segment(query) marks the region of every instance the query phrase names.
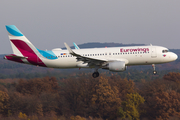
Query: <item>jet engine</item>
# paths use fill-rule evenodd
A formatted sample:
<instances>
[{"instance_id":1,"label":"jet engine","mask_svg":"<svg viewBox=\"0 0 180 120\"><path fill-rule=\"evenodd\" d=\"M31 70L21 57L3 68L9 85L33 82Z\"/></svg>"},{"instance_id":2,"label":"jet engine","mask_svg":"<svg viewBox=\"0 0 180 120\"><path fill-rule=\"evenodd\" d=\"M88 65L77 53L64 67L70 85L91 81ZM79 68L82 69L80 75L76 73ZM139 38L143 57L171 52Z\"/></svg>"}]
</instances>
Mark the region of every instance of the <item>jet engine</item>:
<instances>
[{"instance_id":1,"label":"jet engine","mask_svg":"<svg viewBox=\"0 0 180 120\"><path fill-rule=\"evenodd\" d=\"M123 61L115 61L111 62L108 62L110 63L106 64L107 65L101 68L106 69L107 69L111 71L117 72L121 72L126 70L125 62Z\"/></svg>"}]
</instances>

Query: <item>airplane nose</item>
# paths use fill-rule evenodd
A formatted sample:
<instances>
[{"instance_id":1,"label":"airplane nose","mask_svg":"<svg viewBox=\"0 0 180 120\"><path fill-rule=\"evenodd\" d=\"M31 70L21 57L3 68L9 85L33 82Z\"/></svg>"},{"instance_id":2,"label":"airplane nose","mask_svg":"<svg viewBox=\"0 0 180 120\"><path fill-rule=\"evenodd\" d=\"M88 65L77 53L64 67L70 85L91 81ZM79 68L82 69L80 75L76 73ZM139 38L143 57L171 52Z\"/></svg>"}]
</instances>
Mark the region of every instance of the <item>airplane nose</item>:
<instances>
[{"instance_id":1,"label":"airplane nose","mask_svg":"<svg viewBox=\"0 0 180 120\"><path fill-rule=\"evenodd\" d=\"M174 52L173 57L173 58L175 61L178 57Z\"/></svg>"}]
</instances>

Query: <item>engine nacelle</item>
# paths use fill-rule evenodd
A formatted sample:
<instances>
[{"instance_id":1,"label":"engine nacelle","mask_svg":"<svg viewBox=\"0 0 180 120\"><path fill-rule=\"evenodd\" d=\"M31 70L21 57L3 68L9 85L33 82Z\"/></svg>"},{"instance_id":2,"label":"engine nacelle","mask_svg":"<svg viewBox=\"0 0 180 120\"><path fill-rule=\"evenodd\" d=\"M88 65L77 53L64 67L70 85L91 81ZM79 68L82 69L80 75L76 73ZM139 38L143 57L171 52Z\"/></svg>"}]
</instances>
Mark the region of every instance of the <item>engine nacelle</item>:
<instances>
[{"instance_id":1,"label":"engine nacelle","mask_svg":"<svg viewBox=\"0 0 180 120\"><path fill-rule=\"evenodd\" d=\"M125 62L123 61L116 61L112 62L109 62L105 68L103 69L109 69L110 71L121 72L126 70Z\"/></svg>"}]
</instances>

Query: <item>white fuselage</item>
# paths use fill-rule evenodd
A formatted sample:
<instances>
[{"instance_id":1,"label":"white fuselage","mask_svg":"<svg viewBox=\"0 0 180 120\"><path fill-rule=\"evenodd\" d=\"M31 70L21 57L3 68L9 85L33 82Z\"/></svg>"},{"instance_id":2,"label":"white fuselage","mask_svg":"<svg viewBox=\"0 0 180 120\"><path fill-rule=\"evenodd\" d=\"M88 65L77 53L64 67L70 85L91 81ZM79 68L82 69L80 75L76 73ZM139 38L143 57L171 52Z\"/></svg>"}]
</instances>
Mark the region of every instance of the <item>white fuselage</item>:
<instances>
[{"instance_id":1,"label":"white fuselage","mask_svg":"<svg viewBox=\"0 0 180 120\"><path fill-rule=\"evenodd\" d=\"M131 46L129 47L121 47L101 48L81 49L74 49L73 51L78 54L84 56L91 58L104 59L108 60L109 61L125 61L126 66L135 65L140 65L157 64L169 62L173 61L177 59L177 55L175 53L169 52L167 48L159 46ZM60 68L85 68L89 67L81 61L77 61L76 57L70 54L69 53L67 50L53 50L52 52L56 55L54 56L49 56L43 57L45 56L40 55L40 59L45 63L47 67ZM57 58L55 59L49 59L51 58Z\"/></svg>"}]
</instances>

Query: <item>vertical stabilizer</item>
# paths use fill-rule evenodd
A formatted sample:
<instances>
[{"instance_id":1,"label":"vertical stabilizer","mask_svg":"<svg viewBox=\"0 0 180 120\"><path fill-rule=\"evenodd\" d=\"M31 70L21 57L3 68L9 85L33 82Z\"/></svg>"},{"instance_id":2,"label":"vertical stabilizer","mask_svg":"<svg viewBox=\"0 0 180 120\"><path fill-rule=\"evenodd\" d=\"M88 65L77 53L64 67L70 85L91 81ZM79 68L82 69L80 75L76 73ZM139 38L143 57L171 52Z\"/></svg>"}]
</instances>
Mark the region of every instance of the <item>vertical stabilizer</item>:
<instances>
[{"instance_id":1,"label":"vertical stabilizer","mask_svg":"<svg viewBox=\"0 0 180 120\"><path fill-rule=\"evenodd\" d=\"M35 53L33 54L37 53L37 50L31 42L25 37L15 25L6 25L6 28L8 32L8 34L12 48L14 54L16 55L23 56L27 56L26 52L27 54L27 52L30 53Z\"/></svg>"},{"instance_id":2,"label":"vertical stabilizer","mask_svg":"<svg viewBox=\"0 0 180 120\"><path fill-rule=\"evenodd\" d=\"M6 25L6 30L7 28L9 39L12 47L13 53L13 54L5 56L5 60L6 59L18 62L31 64L43 66L46 66L42 61L40 58L40 54L39 52L31 42L23 35L15 25Z\"/></svg>"}]
</instances>

